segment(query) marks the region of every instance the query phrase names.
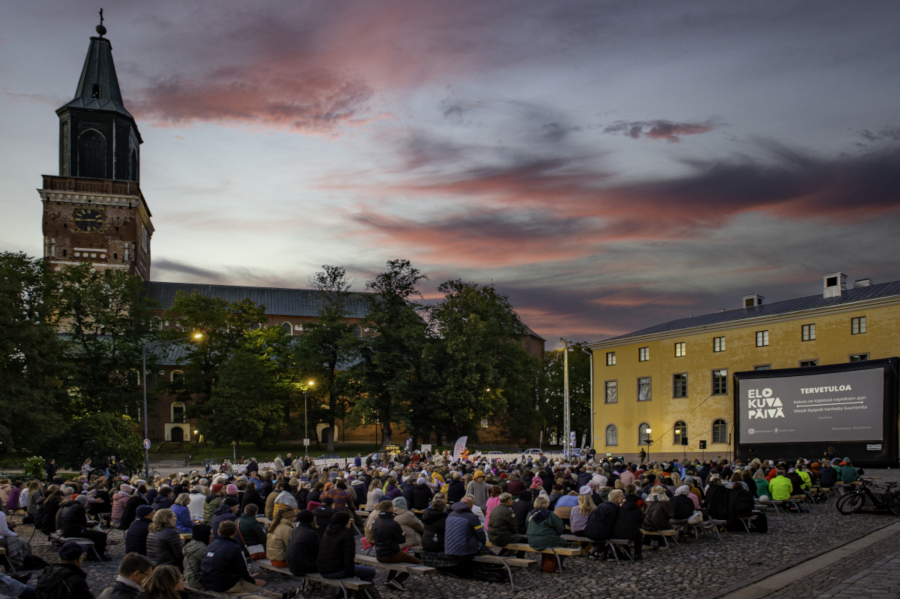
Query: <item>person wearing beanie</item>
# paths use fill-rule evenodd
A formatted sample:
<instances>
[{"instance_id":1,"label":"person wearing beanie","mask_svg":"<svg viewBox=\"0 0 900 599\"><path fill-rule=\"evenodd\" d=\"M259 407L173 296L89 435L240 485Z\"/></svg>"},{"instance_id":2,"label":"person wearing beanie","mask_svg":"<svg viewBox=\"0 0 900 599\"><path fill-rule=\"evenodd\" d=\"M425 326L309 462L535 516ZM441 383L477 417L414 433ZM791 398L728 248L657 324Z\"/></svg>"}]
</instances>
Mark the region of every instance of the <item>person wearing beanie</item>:
<instances>
[{"instance_id":1,"label":"person wearing beanie","mask_svg":"<svg viewBox=\"0 0 900 599\"><path fill-rule=\"evenodd\" d=\"M401 544L400 549L404 549L410 546L416 546L421 545L421 534L424 530L424 526L414 513L409 509L405 498L399 497L392 501L394 508L393 512L394 516L394 522L400 525L405 536L405 542Z\"/></svg>"},{"instance_id":2,"label":"person wearing beanie","mask_svg":"<svg viewBox=\"0 0 900 599\"><path fill-rule=\"evenodd\" d=\"M297 525L291 533L287 550L287 560L288 568L294 576L300 576L318 572L317 565L317 559L320 552L320 537L313 528L315 518L313 512L305 509L299 511L296 518Z\"/></svg>"},{"instance_id":3,"label":"person wearing beanie","mask_svg":"<svg viewBox=\"0 0 900 599\"><path fill-rule=\"evenodd\" d=\"M204 507L204 516L203 521L209 523L211 522L215 512L220 506L223 500L225 493L225 486L217 482L211 486L210 494L206 499L206 503ZM213 531L215 536L216 529L214 527Z\"/></svg>"},{"instance_id":4,"label":"person wearing beanie","mask_svg":"<svg viewBox=\"0 0 900 599\"><path fill-rule=\"evenodd\" d=\"M126 553L136 553L146 556L147 552L147 539L154 512L151 506L145 505L140 505L136 511L136 517L129 527L125 535L125 547Z\"/></svg>"},{"instance_id":5,"label":"person wearing beanie","mask_svg":"<svg viewBox=\"0 0 900 599\"><path fill-rule=\"evenodd\" d=\"M204 590L201 579L201 562L204 555L209 544L212 540L212 530L210 526L206 524L195 524L191 532L192 538L183 549L184 558L183 565L184 581L190 588L198 590Z\"/></svg>"},{"instance_id":6,"label":"person wearing beanie","mask_svg":"<svg viewBox=\"0 0 900 599\"><path fill-rule=\"evenodd\" d=\"M87 582L87 575L81 568L85 558L85 549L72 541L65 543L58 551L59 563L48 565L43 571L37 581L36 586L37 596L46 597L65 597L69 599L94 599Z\"/></svg>"},{"instance_id":7,"label":"person wearing beanie","mask_svg":"<svg viewBox=\"0 0 900 599\"><path fill-rule=\"evenodd\" d=\"M219 506L215 511L212 517L210 524L212 528L214 537L218 537L217 532L221 523L225 521L229 521L233 522L237 520L240 509L240 504L236 496L229 496L224 498ZM236 542L240 545L239 541Z\"/></svg>"},{"instance_id":8,"label":"person wearing beanie","mask_svg":"<svg viewBox=\"0 0 900 599\"><path fill-rule=\"evenodd\" d=\"M86 495L78 495L74 500L66 504L59 515L59 528L62 536L86 538L94 542L96 552L102 560L109 561L113 558L106 556L107 535L100 531L92 530L89 526L85 509L88 499Z\"/></svg>"}]
</instances>

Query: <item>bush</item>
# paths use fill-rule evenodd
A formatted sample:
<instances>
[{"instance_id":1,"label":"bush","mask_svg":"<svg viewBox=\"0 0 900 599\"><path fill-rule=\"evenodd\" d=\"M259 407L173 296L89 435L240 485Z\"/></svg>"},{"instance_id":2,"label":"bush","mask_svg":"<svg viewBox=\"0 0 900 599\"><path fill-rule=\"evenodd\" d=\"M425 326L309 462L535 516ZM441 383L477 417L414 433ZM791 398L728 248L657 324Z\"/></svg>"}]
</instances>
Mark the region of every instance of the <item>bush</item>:
<instances>
[{"instance_id":1,"label":"bush","mask_svg":"<svg viewBox=\"0 0 900 599\"><path fill-rule=\"evenodd\" d=\"M39 456L32 456L25 461L24 468L24 477L28 480L34 480L32 479L42 480L46 477L46 473L44 469L45 460Z\"/></svg>"},{"instance_id":2,"label":"bush","mask_svg":"<svg viewBox=\"0 0 900 599\"><path fill-rule=\"evenodd\" d=\"M86 458L91 458L94 464L99 465L101 458L114 455L117 459L124 458L126 469L129 473L139 470L143 462L142 438L134 432L132 421L128 418L107 413L98 413L80 419L72 424L63 432L48 441L45 446L44 453L51 456L61 468L69 468L77 472Z\"/></svg>"}]
</instances>

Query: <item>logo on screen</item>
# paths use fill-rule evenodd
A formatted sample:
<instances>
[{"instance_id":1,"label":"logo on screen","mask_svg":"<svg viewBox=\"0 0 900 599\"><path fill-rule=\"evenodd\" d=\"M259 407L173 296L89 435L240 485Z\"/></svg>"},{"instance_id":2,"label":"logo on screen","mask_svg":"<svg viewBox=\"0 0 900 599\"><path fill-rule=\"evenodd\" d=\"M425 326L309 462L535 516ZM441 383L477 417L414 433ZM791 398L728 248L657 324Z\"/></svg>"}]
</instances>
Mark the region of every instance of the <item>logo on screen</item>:
<instances>
[{"instance_id":1,"label":"logo on screen","mask_svg":"<svg viewBox=\"0 0 900 599\"><path fill-rule=\"evenodd\" d=\"M748 390L748 408L749 406L748 419L784 418L783 405L779 397L772 397L773 391L769 387L762 390L754 389Z\"/></svg>"},{"instance_id":2,"label":"logo on screen","mask_svg":"<svg viewBox=\"0 0 900 599\"><path fill-rule=\"evenodd\" d=\"M755 429L751 428L749 429L748 430L748 434L752 435L753 434L755 433Z\"/></svg>"}]
</instances>

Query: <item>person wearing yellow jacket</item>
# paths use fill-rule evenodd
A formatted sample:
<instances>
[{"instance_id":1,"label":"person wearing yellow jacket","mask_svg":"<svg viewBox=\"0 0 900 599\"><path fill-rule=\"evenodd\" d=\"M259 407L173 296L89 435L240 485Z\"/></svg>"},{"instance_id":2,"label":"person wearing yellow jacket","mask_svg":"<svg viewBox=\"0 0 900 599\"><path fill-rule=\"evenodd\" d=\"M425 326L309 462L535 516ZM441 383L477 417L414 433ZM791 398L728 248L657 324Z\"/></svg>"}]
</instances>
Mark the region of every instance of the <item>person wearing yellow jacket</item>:
<instances>
[{"instance_id":1,"label":"person wearing yellow jacket","mask_svg":"<svg viewBox=\"0 0 900 599\"><path fill-rule=\"evenodd\" d=\"M771 493L771 499L776 501L789 500L792 494L793 486L792 481L785 476L785 470L779 469L776 476L769 484L769 489Z\"/></svg>"},{"instance_id":2,"label":"person wearing yellow jacket","mask_svg":"<svg viewBox=\"0 0 900 599\"><path fill-rule=\"evenodd\" d=\"M809 472L804 469L806 468L801 469L799 466L796 471L798 475L799 475L803 482L801 486L801 490L808 491L812 489L812 485L811 478Z\"/></svg>"}]
</instances>

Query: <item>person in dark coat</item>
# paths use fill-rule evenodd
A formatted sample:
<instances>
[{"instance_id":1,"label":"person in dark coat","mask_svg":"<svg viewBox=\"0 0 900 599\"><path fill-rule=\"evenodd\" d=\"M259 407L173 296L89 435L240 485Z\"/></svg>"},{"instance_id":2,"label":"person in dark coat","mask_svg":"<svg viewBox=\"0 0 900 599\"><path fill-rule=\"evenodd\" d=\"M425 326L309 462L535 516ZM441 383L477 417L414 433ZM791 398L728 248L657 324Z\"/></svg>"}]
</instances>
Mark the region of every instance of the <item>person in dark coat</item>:
<instances>
[{"instance_id":1,"label":"person in dark coat","mask_svg":"<svg viewBox=\"0 0 900 599\"><path fill-rule=\"evenodd\" d=\"M434 500L433 504L425 510L422 516L422 522L424 526L424 530L422 534L422 547L425 552L437 554L444 554L444 547L446 520L449 513L446 509L446 502L440 498ZM426 559L422 559L424 563L428 564Z\"/></svg>"},{"instance_id":2,"label":"person in dark coat","mask_svg":"<svg viewBox=\"0 0 900 599\"><path fill-rule=\"evenodd\" d=\"M122 516L120 520L119 529L124 531L128 531L129 525L136 519L136 511L139 506L148 505L145 499L138 494L140 493L134 493L127 501L124 507Z\"/></svg>"},{"instance_id":3,"label":"person in dark coat","mask_svg":"<svg viewBox=\"0 0 900 599\"><path fill-rule=\"evenodd\" d=\"M244 512L235 522L238 529L238 535L235 539L242 548L246 550L246 547L259 544L265 547L267 542L267 534L261 523L256 518L258 512L258 508L255 504L251 503L244 508Z\"/></svg>"},{"instance_id":4,"label":"person in dark coat","mask_svg":"<svg viewBox=\"0 0 900 599\"><path fill-rule=\"evenodd\" d=\"M585 536L596 542L603 548L595 548L590 557L607 559L607 547L605 543L607 539L615 538L615 528L619 515L619 503L625 498L621 490L617 489L609 493L609 500L601 503L590 515L584 531Z\"/></svg>"},{"instance_id":5,"label":"person in dark coat","mask_svg":"<svg viewBox=\"0 0 900 599\"><path fill-rule=\"evenodd\" d=\"M176 567L180 572L183 568L183 562L184 558L183 549L184 544L176 528L177 518L171 510L165 509L155 512L146 542L147 548L147 556L156 566L169 565Z\"/></svg>"},{"instance_id":6,"label":"person in dark coat","mask_svg":"<svg viewBox=\"0 0 900 599\"><path fill-rule=\"evenodd\" d=\"M71 599L94 599L87 582L87 575L81 568L85 558L85 550L78 544L70 541L64 544L58 552L59 563L47 565L36 582L36 596L41 597L47 597Z\"/></svg>"},{"instance_id":7,"label":"person in dark coat","mask_svg":"<svg viewBox=\"0 0 900 599\"><path fill-rule=\"evenodd\" d=\"M264 513L265 509L265 501L260 494L254 485L249 485L241 500L241 512L245 513L246 506L251 503L257 506L257 513Z\"/></svg>"},{"instance_id":8,"label":"person in dark coat","mask_svg":"<svg viewBox=\"0 0 900 599\"><path fill-rule=\"evenodd\" d=\"M259 594L258 588L267 584L264 580L254 579L249 573L243 551L234 540L237 530L234 522L226 520L221 522L217 531L218 535L209 545L201 561L201 581L205 589L217 592L227 592L233 594Z\"/></svg>"},{"instance_id":9,"label":"person in dark coat","mask_svg":"<svg viewBox=\"0 0 900 599\"><path fill-rule=\"evenodd\" d=\"M216 536L220 524L225 521L236 521L240 503L236 497L231 496L225 498L219 506L214 512L210 525L213 529L214 537Z\"/></svg>"},{"instance_id":10,"label":"person in dark coat","mask_svg":"<svg viewBox=\"0 0 900 599\"><path fill-rule=\"evenodd\" d=\"M727 519L728 501L728 490L717 479L713 479L709 484L704 502L710 518L725 520Z\"/></svg>"},{"instance_id":11,"label":"person in dark coat","mask_svg":"<svg viewBox=\"0 0 900 599\"><path fill-rule=\"evenodd\" d=\"M319 574L328 579L359 578L368 582L372 582L376 575L375 568L355 564L356 550L355 537L350 530L351 520L348 512L339 512L334 515L321 541L316 564Z\"/></svg>"},{"instance_id":12,"label":"person in dark coat","mask_svg":"<svg viewBox=\"0 0 900 599\"><path fill-rule=\"evenodd\" d=\"M406 542L405 534L401 526L394 520L393 505L380 511L374 530L376 559L382 563L400 563L421 564L420 560L400 550L400 545ZM398 573L391 569L388 574L387 584L399 590L405 590L403 582L410 575L406 572ZM321 568L321 557L319 563Z\"/></svg>"},{"instance_id":13,"label":"person in dark coat","mask_svg":"<svg viewBox=\"0 0 900 599\"><path fill-rule=\"evenodd\" d=\"M57 515L64 497L61 491L56 491L51 493L44 499L43 505L43 517L40 523L39 528L44 534L48 536L57 530L56 525Z\"/></svg>"},{"instance_id":14,"label":"person in dark coat","mask_svg":"<svg viewBox=\"0 0 900 599\"><path fill-rule=\"evenodd\" d=\"M320 539L324 536L326 530L336 512L336 510L332 507L333 503L333 499L329 497L324 497L322 501L322 505L313 510L313 514L315 518L317 529Z\"/></svg>"},{"instance_id":15,"label":"person in dark coat","mask_svg":"<svg viewBox=\"0 0 900 599\"><path fill-rule=\"evenodd\" d=\"M58 468L55 462L55 459L50 459L46 467L47 481L52 481L56 475Z\"/></svg>"},{"instance_id":16,"label":"person in dark coat","mask_svg":"<svg viewBox=\"0 0 900 599\"><path fill-rule=\"evenodd\" d=\"M819 471L819 483L824 488L831 488L836 484L837 480L836 470L828 465L826 467L823 463L823 467Z\"/></svg>"},{"instance_id":17,"label":"person in dark coat","mask_svg":"<svg viewBox=\"0 0 900 599\"><path fill-rule=\"evenodd\" d=\"M528 490L520 492L519 499L512 504L511 508L514 514L516 523L516 533L520 535L525 535L527 528L527 517L532 508L532 492Z\"/></svg>"},{"instance_id":18,"label":"person in dark coat","mask_svg":"<svg viewBox=\"0 0 900 599\"><path fill-rule=\"evenodd\" d=\"M488 532L488 538L492 545L500 547L515 543L527 542L527 536L518 534L517 527L516 517L511 508L513 504L512 496L508 493L501 493L499 497L500 503L491 510Z\"/></svg>"},{"instance_id":19,"label":"person in dark coat","mask_svg":"<svg viewBox=\"0 0 900 599\"><path fill-rule=\"evenodd\" d=\"M635 560L642 560L643 536L641 532L641 528L644 517L643 511L638 504L640 497L632 493L625 495L624 503L619 507L619 511L614 528L612 538L617 539L625 539L633 542L635 548L634 555Z\"/></svg>"},{"instance_id":20,"label":"person in dark coat","mask_svg":"<svg viewBox=\"0 0 900 599\"><path fill-rule=\"evenodd\" d=\"M694 506L693 502L688 495L691 489L686 485L682 485L676 489L674 498L672 500L672 504L674 512L674 520L684 520L693 515L694 510Z\"/></svg>"},{"instance_id":21,"label":"person in dark coat","mask_svg":"<svg viewBox=\"0 0 900 599\"><path fill-rule=\"evenodd\" d=\"M125 534L125 549L126 553L136 553L147 556L147 538L149 534L149 528L152 522L153 510L151 506L143 505L138 507L136 514L136 518L131 524Z\"/></svg>"},{"instance_id":22,"label":"person in dark coat","mask_svg":"<svg viewBox=\"0 0 900 599\"><path fill-rule=\"evenodd\" d=\"M151 505L155 512L163 509L170 509L174 503L172 496L172 488L167 486L163 486L159 490Z\"/></svg>"},{"instance_id":23,"label":"person in dark coat","mask_svg":"<svg viewBox=\"0 0 900 599\"><path fill-rule=\"evenodd\" d=\"M419 478L412 492L413 502L407 505L411 505L413 510L424 510L428 508L432 498L432 490L426 483L426 478Z\"/></svg>"},{"instance_id":24,"label":"person in dark coat","mask_svg":"<svg viewBox=\"0 0 900 599\"><path fill-rule=\"evenodd\" d=\"M85 495L79 495L75 500L70 502L63 507L59 517L59 529L64 537L77 537L86 538L94 542L95 549L104 561L111 561L111 557L106 556L107 534L89 528L85 508L88 500Z\"/></svg>"},{"instance_id":25,"label":"person in dark coat","mask_svg":"<svg viewBox=\"0 0 900 599\"><path fill-rule=\"evenodd\" d=\"M402 495L407 502L408 507L414 505L414 494L415 484L409 479L408 479L402 483L400 487L401 489Z\"/></svg>"},{"instance_id":26,"label":"person in dark coat","mask_svg":"<svg viewBox=\"0 0 900 599\"><path fill-rule=\"evenodd\" d=\"M453 474L453 479L449 484L447 495L447 501L449 505L459 502L465 496L466 492L465 486L458 472Z\"/></svg>"},{"instance_id":27,"label":"person in dark coat","mask_svg":"<svg viewBox=\"0 0 900 599\"><path fill-rule=\"evenodd\" d=\"M314 516L312 512L304 509L300 511L296 519L297 525L291 534L287 551L287 558L288 568L294 576L299 576L318 572L317 561L320 550L320 541L319 536L313 528Z\"/></svg>"},{"instance_id":28,"label":"person in dark coat","mask_svg":"<svg viewBox=\"0 0 900 599\"><path fill-rule=\"evenodd\" d=\"M141 583L149 576L153 569L153 563L147 558L136 553L126 554L119 565L117 578L113 585L104 590L98 599L135 599L141 591Z\"/></svg>"}]
</instances>

